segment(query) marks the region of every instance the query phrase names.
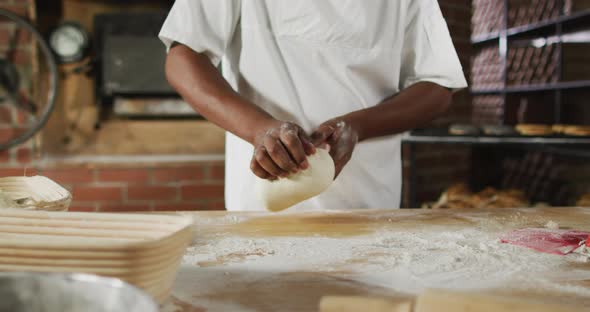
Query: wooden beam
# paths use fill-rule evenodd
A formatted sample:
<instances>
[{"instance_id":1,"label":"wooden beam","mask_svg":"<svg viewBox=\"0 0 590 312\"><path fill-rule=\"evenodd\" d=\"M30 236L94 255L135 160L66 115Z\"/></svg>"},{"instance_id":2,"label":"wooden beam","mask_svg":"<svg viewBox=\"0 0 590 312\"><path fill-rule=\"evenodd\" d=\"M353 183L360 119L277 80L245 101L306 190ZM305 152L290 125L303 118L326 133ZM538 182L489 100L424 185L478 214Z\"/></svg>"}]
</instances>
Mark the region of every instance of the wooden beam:
<instances>
[{"instance_id":1,"label":"wooden beam","mask_svg":"<svg viewBox=\"0 0 590 312\"><path fill-rule=\"evenodd\" d=\"M144 155L159 154L163 155L186 154L224 154L224 140L225 134L224 130L206 121L131 121L119 120L105 122L90 137L82 138L72 141L61 149L61 153L69 155ZM55 153L60 153L58 148Z\"/></svg>"}]
</instances>

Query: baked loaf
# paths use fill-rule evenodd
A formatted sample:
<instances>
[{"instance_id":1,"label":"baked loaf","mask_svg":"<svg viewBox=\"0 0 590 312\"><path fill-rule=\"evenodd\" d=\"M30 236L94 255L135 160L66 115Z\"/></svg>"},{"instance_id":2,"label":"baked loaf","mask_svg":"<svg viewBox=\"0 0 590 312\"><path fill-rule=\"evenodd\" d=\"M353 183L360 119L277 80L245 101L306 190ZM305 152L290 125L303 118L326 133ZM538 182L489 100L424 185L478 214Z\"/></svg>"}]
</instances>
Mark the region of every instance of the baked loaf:
<instances>
[{"instance_id":1,"label":"baked loaf","mask_svg":"<svg viewBox=\"0 0 590 312\"><path fill-rule=\"evenodd\" d=\"M520 134L530 136L540 136L549 135L553 134L553 131L552 126L540 124L520 124L516 126L516 129Z\"/></svg>"},{"instance_id":2,"label":"baked loaf","mask_svg":"<svg viewBox=\"0 0 590 312\"><path fill-rule=\"evenodd\" d=\"M439 200L435 203L423 205L423 208L442 209L471 208L507 208L527 207L531 204L527 199L523 191L515 189L500 190L490 187L486 188L479 192L475 193L471 192L465 183L459 183L450 187L444 192L440 196Z\"/></svg>"},{"instance_id":3,"label":"baked loaf","mask_svg":"<svg viewBox=\"0 0 590 312\"><path fill-rule=\"evenodd\" d=\"M476 135L480 134L480 129L477 127L473 125L467 124L454 124L449 127L449 133L453 135Z\"/></svg>"},{"instance_id":4,"label":"baked loaf","mask_svg":"<svg viewBox=\"0 0 590 312\"><path fill-rule=\"evenodd\" d=\"M562 131L563 131L563 134L573 136L590 136L590 126L565 126Z\"/></svg>"}]
</instances>

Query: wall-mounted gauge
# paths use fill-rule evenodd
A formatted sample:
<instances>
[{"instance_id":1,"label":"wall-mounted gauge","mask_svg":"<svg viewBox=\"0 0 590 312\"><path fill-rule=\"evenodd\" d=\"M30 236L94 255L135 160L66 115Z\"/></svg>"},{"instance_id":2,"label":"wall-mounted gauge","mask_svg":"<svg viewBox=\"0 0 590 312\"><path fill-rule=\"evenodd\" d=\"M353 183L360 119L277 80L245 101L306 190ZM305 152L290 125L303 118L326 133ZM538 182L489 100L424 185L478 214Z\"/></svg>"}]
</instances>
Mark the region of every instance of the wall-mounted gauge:
<instances>
[{"instance_id":1,"label":"wall-mounted gauge","mask_svg":"<svg viewBox=\"0 0 590 312\"><path fill-rule=\"evenodd\" d=\"M50 46L57 57L62 63L66 63L79 61L85 57L89 44L89 34L80 24L73 22L64 22L54 29L51 33L49 39Z\"/></svg>"}]
</instances>

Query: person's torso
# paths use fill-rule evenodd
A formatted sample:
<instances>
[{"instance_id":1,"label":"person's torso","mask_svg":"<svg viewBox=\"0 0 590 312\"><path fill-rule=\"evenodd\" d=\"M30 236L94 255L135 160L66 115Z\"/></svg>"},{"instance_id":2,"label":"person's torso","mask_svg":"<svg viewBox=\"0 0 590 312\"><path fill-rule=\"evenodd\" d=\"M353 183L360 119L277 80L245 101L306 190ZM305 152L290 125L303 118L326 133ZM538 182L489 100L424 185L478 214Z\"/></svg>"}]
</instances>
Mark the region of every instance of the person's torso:
<instances>
[{"instance_id":1,"label":"person's torso","mask_svg":"<svg viewBox=\"0 0 590 312\"><path fill-rule=\"evenodd\" d=\"M399 92L401 59L404 37L406 1L374 0L302 0L292 1L282 0L262 1L242 1L240 26L224 62L224 74L240 93L279 119L296 122L309 132L320 124L332 118L357 110L373 106ZM340 176L327 192L294 208L313 210L320 209L379 208L398 207L401 184L400 146L398 137L394 136L361 143L357 147L352 158ZM248 169L253 147L228 133L226 152L227 168L226 190L227 206L229 210L258 210L257 201L252 191L255 176Z\"/></svg>"}]
</instances>

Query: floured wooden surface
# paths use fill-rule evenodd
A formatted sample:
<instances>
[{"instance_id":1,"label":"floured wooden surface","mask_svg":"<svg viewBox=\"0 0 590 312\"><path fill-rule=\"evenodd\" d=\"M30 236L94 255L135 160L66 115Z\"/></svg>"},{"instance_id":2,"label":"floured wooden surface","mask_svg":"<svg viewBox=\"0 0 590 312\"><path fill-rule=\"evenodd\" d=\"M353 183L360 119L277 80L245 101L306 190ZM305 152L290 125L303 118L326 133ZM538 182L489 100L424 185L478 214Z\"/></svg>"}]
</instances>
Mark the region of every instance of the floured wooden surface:
<instances>
[{"instance_id":1,"label":"floured wooden surface","mask_svg":"<svg viewBox=\"0 0 590 312\"><path fill-rule=\"evenodd\" d=\"M163 312L208 311L316 311L320 298L325 295L350 295L411 296L427 288L478 289L495 293L511 293L544 301L565 303L582 306L590 306L590 260L579 254L564 256L545 254L517 246L499 243L498 234L515 229L531 227L544 227L550 220L565 229L590 230L590 209L574 208L548 208L544 209L511 209L480 211L385 210L330 213L277 214L249 213L191 213L195 219L195 239L185 256L169 302L163 308Z\"/></svg>"}]
</instances>

